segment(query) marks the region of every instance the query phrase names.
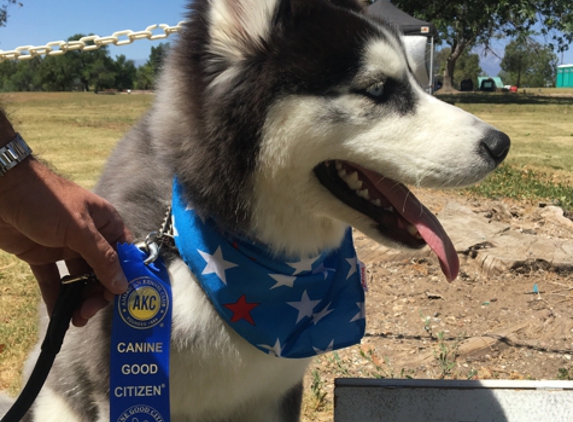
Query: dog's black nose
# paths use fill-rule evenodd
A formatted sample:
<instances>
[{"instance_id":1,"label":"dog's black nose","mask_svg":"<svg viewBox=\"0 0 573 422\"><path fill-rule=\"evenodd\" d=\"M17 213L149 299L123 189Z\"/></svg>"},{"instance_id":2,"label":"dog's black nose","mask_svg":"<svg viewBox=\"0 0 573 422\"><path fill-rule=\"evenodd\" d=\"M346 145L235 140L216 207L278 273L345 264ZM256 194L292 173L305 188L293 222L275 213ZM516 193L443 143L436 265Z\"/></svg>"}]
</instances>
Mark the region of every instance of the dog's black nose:
<instances>
[{"instance_id":1,"label":"dog's black nose","mask_svg":"<svg viewBox=\"0 0 573 422\"><path fill-rule=\"evenodd\" d=\"M500 164L506 157L510 148L510 138L504 133L498 130L490 129L480 141L480 152L489 157L495 162L496 166Z\"/></svg>"}]
</instances>

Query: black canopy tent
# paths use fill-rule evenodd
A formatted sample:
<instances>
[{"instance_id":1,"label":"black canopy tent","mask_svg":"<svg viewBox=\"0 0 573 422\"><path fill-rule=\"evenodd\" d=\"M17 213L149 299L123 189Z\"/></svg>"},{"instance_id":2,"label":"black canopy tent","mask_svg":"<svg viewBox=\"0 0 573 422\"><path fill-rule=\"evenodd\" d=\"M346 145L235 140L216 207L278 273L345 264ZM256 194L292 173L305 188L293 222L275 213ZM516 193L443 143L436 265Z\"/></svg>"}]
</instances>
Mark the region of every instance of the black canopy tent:
<instances>
[{"instance_id":1,"label":"black canopy tent","mask_svg":"<svg viewBox=\"0 0 573 422\"><path fill-rule=\"evenodd\" d=\"M392 25L396 26L404 35L406 47L413 58L416 62L414 71L421 85L431 93L433 85L434 40L437 31L432 23L417 19L400 10L387 0L379 0L368 7L368 13L374 16L378 17ZM418 40L422 39L421 49Z\"/></svg>"}]
</instances>

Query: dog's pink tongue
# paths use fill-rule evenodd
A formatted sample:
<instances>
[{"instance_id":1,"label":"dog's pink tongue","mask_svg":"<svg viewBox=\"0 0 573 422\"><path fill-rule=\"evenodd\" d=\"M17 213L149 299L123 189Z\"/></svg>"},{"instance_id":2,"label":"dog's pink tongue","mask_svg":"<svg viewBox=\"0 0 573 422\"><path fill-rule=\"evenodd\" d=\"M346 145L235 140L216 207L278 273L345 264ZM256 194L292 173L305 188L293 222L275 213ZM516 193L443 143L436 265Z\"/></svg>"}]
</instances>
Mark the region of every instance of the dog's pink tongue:
<instances>
[{"instance_id":1,"label":"dog's pink tongue","mask_svg":"<svg viewBox=\"0 0 573 422\"><path fill-rule=\"evenodd\" d=\"M377 173L361 168L361 172L368 178L392 205L397 212L401 214L403 218L416 227L421 236L438 257L442 270L449 282L452 281L457 277L459 269L459 261L457 253L450 239L438 220L431 211L426 208L404 185L388 178L383 178Z\"/></svg>"},{"instance_id":2,"label":"dog's pink tongue","mask_svg":"<svg viewBox=\"0 0 573 422\"><path fill-rule=\"evenodd\" d=\"M452 281L457 277L459 270L459 260L456 250L447 234L435 216L416 199L415 201L419 204L421 211L418 215L410 210L402 216L415 226L422 237L438 257L442 270L448 281ZM415 198L411 193L410 197Z\"/></svg>"}]
</instances>

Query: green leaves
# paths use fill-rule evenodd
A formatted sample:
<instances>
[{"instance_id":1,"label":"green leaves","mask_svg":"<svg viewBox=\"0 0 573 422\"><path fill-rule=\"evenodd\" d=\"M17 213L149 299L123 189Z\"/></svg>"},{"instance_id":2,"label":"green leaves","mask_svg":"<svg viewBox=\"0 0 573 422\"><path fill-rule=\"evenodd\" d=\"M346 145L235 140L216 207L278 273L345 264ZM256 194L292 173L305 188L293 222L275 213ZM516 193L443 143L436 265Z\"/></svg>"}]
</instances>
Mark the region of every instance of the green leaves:
<instances>
[{"instance_id":1,"label":"green leaves","mask_svg":"<svg viewBox=\"0 0 573 422\"><path fill-rule=\"evenodd\" d=\"M9 5L16 4L22 8L23 4L17 0L2 0L2 4L0 7L0 27L6 25L6 23L8 16L7 10Z\"/></svg>"},{"instance_id":2,"label":"green leaves","mask_svg":"<svg viewBox=\"0 0 573 422\"><path fill-rule=\"evenodd\" d=\"M145 89L143 90L153 89L156 80L164 60L168 53L169 49L169 43L161 43L156 47L152 47L149 59L145 64L137 69L137 74L135 80L136 89Z\"/></svg>"},{"instance_id":3,"label":"green leaves","mask_svg":"<svg viewBox=\"0 0 573 422\"><path fill-rule=\"evenodd\" d=\"M465 44L470 47L477 45L482 45L488 48L492 39L503 37L513 37L530 32L536 26L541 26L541 32L550 39L550 47L560 51L568 49L569 45L573 40L573 8L571 8L571 0L482 0L478 1L456 0L445 2L441 0L394 0L394 4L407 13L419 18L433 22L439 33L438 45L441 41L448 45L455 51L457 46ZM453 72L448 76L453 77Z\"/></svg>"},{"instance_id":4,"label":"green leaves","mask_svg":"<svg viewBox=\"0 0 573 422\"><path fill-rule=\"evenodd\" d=\"M504 55L501 65L502 70L507 74L503 76L505 82L513 85L531 87L541 87L554 84L558 60L557 56L550 47L542 45L533 39L526 37L521 37L511 42L506 46Z\"/></svg>"}]
</instances>

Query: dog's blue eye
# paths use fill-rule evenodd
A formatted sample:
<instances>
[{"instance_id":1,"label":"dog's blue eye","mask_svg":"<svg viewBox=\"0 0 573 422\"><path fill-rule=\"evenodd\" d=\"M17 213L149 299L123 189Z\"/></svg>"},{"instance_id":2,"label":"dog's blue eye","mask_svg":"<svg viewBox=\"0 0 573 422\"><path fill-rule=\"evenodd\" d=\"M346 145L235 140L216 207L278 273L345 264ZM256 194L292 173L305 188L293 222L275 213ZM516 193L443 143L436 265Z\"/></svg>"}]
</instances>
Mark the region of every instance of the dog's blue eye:
<instances>
[{"instance_id":1,"label":"dog's blue eye","mask_svg":"<svg viewBox=\"0 0 573 422\"><path fill-rule=\"evenodd\" d=\"M367 89L366 93L370 96L377 98L381 97L384 93L384 85L383 81L378 83L374 84Z\"/></svg>"}]
</instances>

